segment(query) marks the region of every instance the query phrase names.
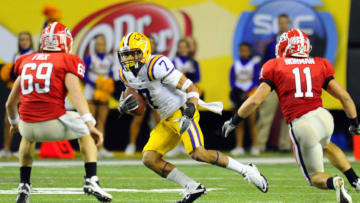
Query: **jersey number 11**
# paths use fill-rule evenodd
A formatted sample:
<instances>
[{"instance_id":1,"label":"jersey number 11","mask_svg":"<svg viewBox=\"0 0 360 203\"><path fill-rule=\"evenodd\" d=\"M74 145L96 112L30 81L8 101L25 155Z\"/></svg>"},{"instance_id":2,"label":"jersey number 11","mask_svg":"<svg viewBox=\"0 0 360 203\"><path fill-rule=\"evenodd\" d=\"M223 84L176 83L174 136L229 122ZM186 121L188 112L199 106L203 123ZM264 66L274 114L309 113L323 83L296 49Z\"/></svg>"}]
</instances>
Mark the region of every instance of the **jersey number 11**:
<instances>
[{"instance_id":1,"label":"jersey number 11","mask_svg":"<svg viewBox=\"0 0 360 203\"><path fill-rule=\"evenodd\" d=\"M295 98L304 97L304 92L302 92L301 82L300 71L298 67L297 67L292 70L292 72L295 77L295 85L296 91L294 95ZM306 84L307 88L305 93L305 97L313 97L312 86L311 72L309 67L307 67L303 69L303 72L305 75Z\"/></svg>"}]
</instances>

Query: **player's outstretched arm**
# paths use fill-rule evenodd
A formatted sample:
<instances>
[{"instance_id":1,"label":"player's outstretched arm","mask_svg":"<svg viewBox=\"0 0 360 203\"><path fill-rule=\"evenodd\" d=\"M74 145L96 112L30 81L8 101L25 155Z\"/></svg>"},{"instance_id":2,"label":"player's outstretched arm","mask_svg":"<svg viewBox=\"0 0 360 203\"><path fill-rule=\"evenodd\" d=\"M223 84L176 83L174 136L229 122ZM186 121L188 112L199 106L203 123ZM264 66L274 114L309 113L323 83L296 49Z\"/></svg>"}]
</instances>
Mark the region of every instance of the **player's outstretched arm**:
<instances>
[{"instance_id":1,"label":"player's outstretched arm","mask_svg":"<svg viewBox=\"0 0 360 203\"><path fill-rule=\"evenodd\" d=\"M20 100L20 83L21 79L19 75L16 80L12 89L6 102L6 109L8 116L9 123L11 124L10 133L12 134L16 131L18 131L17 125L20 120L17 107Z\"/></svg>"},{"instance_id":2,"label":"player's outstretched arm","mask_svg":"<svg viewBox=\"0 0 360 203\"><path fill-rule=\"evenodd\" d=\"M348 118L352 119L357 117L357 114L355 105L351 97L347 91L334 79L332 79L328 84L326 91L330 93L330 94L341 102L345 112Z\"/></svg>"},{"instance_id":3,"label":"player's outstretched arm","mask_svg":"<svg viewBox=\"0 0 360 203\"><path fill-rule=\"evenodd\" d=\"M184 75L182 75L176 87L178 89L182 90L187 93L189 93L191 94L192 92L198 95L198 88ZM196 105L198 104L198 99L199 97L195 95L196 96L187 96L188 102L192 103Z\"/></svg>"},{"instance_id":4,"label":"player's outstretched arm","mask_svg":"<svg viewBox=\"0 0 360 203\"><path fill-rule=\"evenodd\" d=\"M252 96L249 97L241 106L238 110L237 112L240 117L245 118L247 117L255 111L259 106L267 97L270 93L271 92L271 88L268 84L263 82L260 85Z\"/></svg>"},{"instance_id":5,"label":"player's outstretched arm","mask_svg":"<svg viewBox=\"0 0 360 203\"><path fill-rule=\"evenodd\" d=\"M327 88L326 89L332 96L336 98L341 102L345 112L349 120L350 124L349 131L351 135L359 135L360 133L360 127L359 122L357 116L356 107L351 97L347 91L334 79L332 79L328 84Z\"/></svg>"},{"instance_id":6,"label":"player's outstretched arm","mask_svg":"<svg viewBox=\"0 0 360 203\"><path fill-rule=\"evenodd\" d=\"M224 123L222 129L222 134L225 138L226 137L232 132L241 121L247 117L256 110L259 106L267 97L270 93L271 92L271 88L267 83L263 82L262 82L253 95L248 98L241 106L238 110L236 114L229 120Z\"/></svg>"},{"instance_id":7,"label":"player's outstretched arm","mask_svg":"<svg viewBox=\"0 0 360 203\"><path fill-rule=\"evenodd\" d=\"M101 132L97 129L95 127L96 122L90 112L89 107L84 95L81 90L79 78L75 75L71 73L67 73L65 77L65 85L67 89L72 96L75 107L81 116L82 120L85 122L88 127L93 138L94 139L97 146L100 146L103 141L103 136Z\"/></svg>"}]
</instances>

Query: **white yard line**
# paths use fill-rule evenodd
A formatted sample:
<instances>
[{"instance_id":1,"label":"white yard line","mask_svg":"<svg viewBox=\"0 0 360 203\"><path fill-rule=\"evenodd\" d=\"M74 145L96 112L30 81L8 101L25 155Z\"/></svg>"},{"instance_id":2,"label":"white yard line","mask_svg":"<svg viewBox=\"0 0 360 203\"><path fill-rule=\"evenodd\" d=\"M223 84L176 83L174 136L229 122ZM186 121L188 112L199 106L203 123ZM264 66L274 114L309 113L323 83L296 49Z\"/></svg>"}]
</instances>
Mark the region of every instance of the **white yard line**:
<instances>
[{"instance_id":1,"label":"white yard line","mask_svg":"<svg viewBox=\"0 0 360 203\"><path fill-rule=\"evenodd\" d=\"M83 189L81 188L32 188L31 195L38 194L84 194ZM183 189L151 189L145 190L147 189L124 189L108 188L104 188L105 191L110 192L118 192L145 193L179 193L183 192ZM0 194L17 194L18 192L17 188L14 188L10 190L0 190ZM207 191L222 190L222 188L207 188Z\"/></svg>"},{"instance_id":2,"label":"white yard line","mask_svg":"<svg viewBox=\"0 0 360 203\"><path fill-rule=\"evenodd\" d=\"M237 160L242 163L250 163L270 165L277 164L287 164L291 163L295 164L295 159L292 157L273 157L261 158L256 157L252 158L237 158ZM83 161L77 160L62 160L35 160L32 166L39 167L60 167L79 166L83 166ZM124 160L118 159L120 160L102 160L98 161L98 165L105 166L132 166L143 165L141 160ZM205 164L200 162L195 161L189 158L190 159L166 159L167 161L172 163L176 165L194 165ZM0 167L18 167L19 165L17 161L13 161L9 162L0 162ZM347 157L351 163L355 161L354 157ZM329 162L326 158L324 162Z\"/></svg>"}]
</instances>

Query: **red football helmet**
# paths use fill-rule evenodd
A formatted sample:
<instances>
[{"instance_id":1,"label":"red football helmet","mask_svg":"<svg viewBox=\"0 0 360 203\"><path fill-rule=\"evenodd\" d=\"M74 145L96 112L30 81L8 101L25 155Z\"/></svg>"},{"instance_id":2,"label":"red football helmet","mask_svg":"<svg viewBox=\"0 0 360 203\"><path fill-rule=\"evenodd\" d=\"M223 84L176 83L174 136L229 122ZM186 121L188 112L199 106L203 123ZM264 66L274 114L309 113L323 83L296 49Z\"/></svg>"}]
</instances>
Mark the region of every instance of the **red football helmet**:
<instances>
[{"instance_id":1,"label":"red football helmet","mask_svg":"<svg viewBox=\"0 0 360 203\"><path fill-rule=\"evenodd\" d=\"M275 53L277 58L282 57L287 57L291 56L296 57L309 57L309 54L311 50L311 47L310 42L308 37L304 32L299 29L291 29L281 34L279 39L278 44L277 42Z\"/></svg>"},{"instance_id":2,"label":"red football helmet","mask_svg":"<svg viewBox=\"0 0 360 203\"><path fill-rule=\"evenodd\" d=\"M73 39L69 29L64 25L60 23L56 22L47 25L42 32L40 39L40 50L45 51L63 51L67 53L71 53Z\"/></svg>"}]
</instances>

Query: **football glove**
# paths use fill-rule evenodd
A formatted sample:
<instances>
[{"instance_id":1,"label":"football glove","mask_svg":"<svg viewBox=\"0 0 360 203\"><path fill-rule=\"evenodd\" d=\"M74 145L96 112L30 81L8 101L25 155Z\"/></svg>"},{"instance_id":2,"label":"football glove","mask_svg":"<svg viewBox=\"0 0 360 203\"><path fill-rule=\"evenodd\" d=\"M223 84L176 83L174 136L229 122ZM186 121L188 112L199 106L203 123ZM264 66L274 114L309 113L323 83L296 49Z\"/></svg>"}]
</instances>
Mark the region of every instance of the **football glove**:
<instances>
[{"instance_id":1,"label":"football glove","mask_svg":"<svg viewBox=\"0 0 360 203\"><path fill-rule=\"evenodd\" d=\"M118 108L117 108L120 113L120 116L124 114L125 113L129 114L133 111L138 108L139 104L137 100L135 99L130 99L132 95L133 94L129 94L126 98L123 98L123 91L120 97L119 104Z\"/></svg>"},{"instance_id":2,"label":"football glove","mask_svg":"<svg viewBox=\"0 0 360 203\"><path fill-rule=\"evenodd\" d=\"M237 113L235 113L235 115L230 119L223 124L222 129L222 136L226 138L228 137L228 136L236 127L243 119L244 118L239 117Z\"/></svg>"},{"instance_id":3,"label":"football glove","mask_svg":"<svg viewBox=\"0 0 360 203\"><path fill-rule=\"evenodd\" d=\"M183 116L179 119L180 125L180 133L181 135L188 130L191 126L191 125L195 111L196 109L195 104L191 103L187 103L185 108L183 112Z\"/></svg>"},{"instance_id":4,"label":"football glove","mask_svg":"<svg viewBox=\"0 0 360 203\"><path fill-rule=\"evenodd\" d=\"M353 118L355 119L349 119L350 123L349 131L351 135L360 135L360 125L357 118Z\"/></svg>"}]
</instances>

